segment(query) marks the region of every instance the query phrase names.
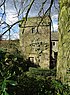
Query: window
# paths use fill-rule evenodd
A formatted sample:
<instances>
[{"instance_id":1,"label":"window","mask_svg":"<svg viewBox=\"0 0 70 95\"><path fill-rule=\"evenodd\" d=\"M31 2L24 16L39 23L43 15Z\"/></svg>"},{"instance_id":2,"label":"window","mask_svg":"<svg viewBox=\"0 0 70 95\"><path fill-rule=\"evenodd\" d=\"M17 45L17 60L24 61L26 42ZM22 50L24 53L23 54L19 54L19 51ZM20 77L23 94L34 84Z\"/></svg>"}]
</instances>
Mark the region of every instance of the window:
<instances>
[{"instance_id":1,"label":"window","mask_svg":"<svg viewBox=\"0 0 70 95\"><path fill-rule=\"evenodd\" d=\"M32 30L32 34L35 30L35 29L33 26Z\"/></svg>"},{"instance_id":2,"label":"window","mask_svg":"<svg viewBox=\"0 0 70 95\"><path fill-rule=\"evenodd\" d=\"M29 57L29 60L34 63L34 57Z\"/></svg>"},{"instance_id":3,"label":"window","mask_svg":"<svg viewBox=\"0 0 70 95\"><path fill-rule=\"evenodd\" d=\"M52 42L52 46L55 46L55 42Z\"/></svg>"},{"instance_id":4,"label":"window","mask_svg":"<svg viewBox=\"0 0 70 95\"><path fill-rule=\"evenodd\" d=\"M37 32L38 32L38 28L36 27L32 27L32 33Z\"/></svg>"}]
</instances>

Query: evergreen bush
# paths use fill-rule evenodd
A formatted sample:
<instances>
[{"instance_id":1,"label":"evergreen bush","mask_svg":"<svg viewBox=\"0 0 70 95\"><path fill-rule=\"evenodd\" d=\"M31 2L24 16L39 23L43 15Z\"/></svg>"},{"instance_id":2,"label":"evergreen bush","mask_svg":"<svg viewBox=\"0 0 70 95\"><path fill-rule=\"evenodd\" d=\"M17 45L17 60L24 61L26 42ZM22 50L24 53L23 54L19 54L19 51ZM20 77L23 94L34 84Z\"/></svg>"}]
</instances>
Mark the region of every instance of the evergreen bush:
<instances>
[{"instance_id":1,"label":"evergreen bush","mask_svg":"<svg viewBox=\"0 0 70 95\"><path fill-rule=\"evenodd\" d=\"M0 95L70 95L70 87L68 85L62 84L62 82L58 80L55 79L55 70L52 70L42 69L39 67L33 66L32 63L28 62L30 61L24 60L24 58L23 57L17 49L16 51L11 53L6 51L7 50L0 49Z\"/></svg>"}]
</instances>

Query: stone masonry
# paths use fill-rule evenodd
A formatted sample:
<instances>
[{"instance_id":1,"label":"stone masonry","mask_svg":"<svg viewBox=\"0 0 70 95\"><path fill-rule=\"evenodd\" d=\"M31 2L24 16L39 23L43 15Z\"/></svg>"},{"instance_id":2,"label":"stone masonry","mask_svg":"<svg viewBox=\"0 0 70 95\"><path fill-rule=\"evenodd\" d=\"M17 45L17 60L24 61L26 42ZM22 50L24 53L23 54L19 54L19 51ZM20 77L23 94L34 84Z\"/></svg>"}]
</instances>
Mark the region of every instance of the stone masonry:
<instances>
[{"instance_id":1,"label":"stone masonry","mask_svg":"<svg viewBox=\"0 0 70 95\"><path fill-rule=\"evenodd\" d=\"M50 60L50 21L49 17L46 16L46 18L45 16L41 22L41 18L40 17L36 17L28 18L28 19L25 25L24 26L24 21L22 25L21 23L20 30L20 44L24 55L26 59L28 59L33 62L33 63L38 65L42 68L49 68Z\"/></svg>"}]
</instances>

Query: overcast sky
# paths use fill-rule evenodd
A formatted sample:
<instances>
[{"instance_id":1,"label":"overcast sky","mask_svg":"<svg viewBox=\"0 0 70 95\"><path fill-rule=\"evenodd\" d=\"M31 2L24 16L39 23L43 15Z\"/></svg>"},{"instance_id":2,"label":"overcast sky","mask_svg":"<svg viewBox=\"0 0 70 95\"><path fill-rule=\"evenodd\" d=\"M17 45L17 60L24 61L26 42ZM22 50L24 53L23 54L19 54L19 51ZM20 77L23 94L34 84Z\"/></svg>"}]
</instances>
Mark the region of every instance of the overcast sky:
<instances>
[{"instance_id":1,"label":"overcast sky","mask_svg":"<svg viewBox=\"0 0 70 95\"><path fill-rule=\"evenodd\" d=\"M5 10L6 14L3 19L4 20L9 24L11 25L12 24L18 20L18 12L20 11L21 14L23 10L24 11L23 14L24 17L26 13L28 7L27 7L31 0L6 0L6 5L5 3L6 12ZM58 29L58 9L57 11L58 5L58 0L53 0L55 1L52 7L51 11L51 15L53 23L54 31L57 31ZM32 7L29 13L29 17L34 16L38 16L38 14L40 10L41 6L42 8L42 3L46 0L35 0L35 2L34 2ZM11 34L13 37L12 33L13 35L13 30L15 33L14 34L14 38L16 34L17 39L19 37L18 34L19 29L17 25L15 26L14 27L12 30ZM52 0L47 0L47 2L45 3L43 11L42 10L41 14L46 11L46 8L47 10L50 4L50 1ZM1 19L1 14L3 11L3 5L0 9L0 21ZM15 3L12 1L17 1L15 7L14 6ZM0 0L0 5L3 1L4 0ZM0 30L1 31L3 32L1 29ZM25 11L24 9L25 7ZM25 1L27 2L24 2ZM53 29L52 30L53 32Z\"/></svg>"}]
</instances>

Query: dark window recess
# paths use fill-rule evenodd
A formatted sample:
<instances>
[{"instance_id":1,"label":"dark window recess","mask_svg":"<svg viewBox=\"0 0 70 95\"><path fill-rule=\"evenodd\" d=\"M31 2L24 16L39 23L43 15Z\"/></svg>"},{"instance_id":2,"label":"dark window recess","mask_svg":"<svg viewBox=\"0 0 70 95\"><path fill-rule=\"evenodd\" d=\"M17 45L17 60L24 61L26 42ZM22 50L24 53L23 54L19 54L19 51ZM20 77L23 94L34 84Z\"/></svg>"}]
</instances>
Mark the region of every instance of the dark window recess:
<instances>
[{"instance_id":1,"label":"dark window recess","mask_svg":"<svg viewBox=\"0 0 70 95\"><path fill-rule=\"evenodd\" d=\"M52 42L52 45L55 46L55 42Z\"/></svg>"},{"instance_id":2,"label":"dark window recess","mask_svg":"<svg viewBox=\"0 0 70 95\"><path fill-rule=\"evenodd\" d=\"M39 43L42 45L42 42Z\"/></svg>"},{"instance_id":3,"label":"dark window recess","mask_svg":"<svg viewBox=\"0 0 70 95\"><path fill-rule=\"evenodd\" d=\"M33 34L35 32L35 28L33 26L32 31Z\"/></svg>"},{"instance_id":4,"label":"dark window recess","mask_svg":"<svg viewBox=\"0 0 70 95\"><path fill-rule=\"evenodd\" d=\"M32 29L32 33L37 32L38 32L38 28L34 27Z\"/></svg>"},{"instance_id":5,"label":"dark window recess","mask_svg":"<svg viewBox=\"0 0 70 95\"><path fill-rule=\"evenodd\" d=\"M29 57L29 60L34 63L34 57Z\"/></svg>"}]
</instances>

